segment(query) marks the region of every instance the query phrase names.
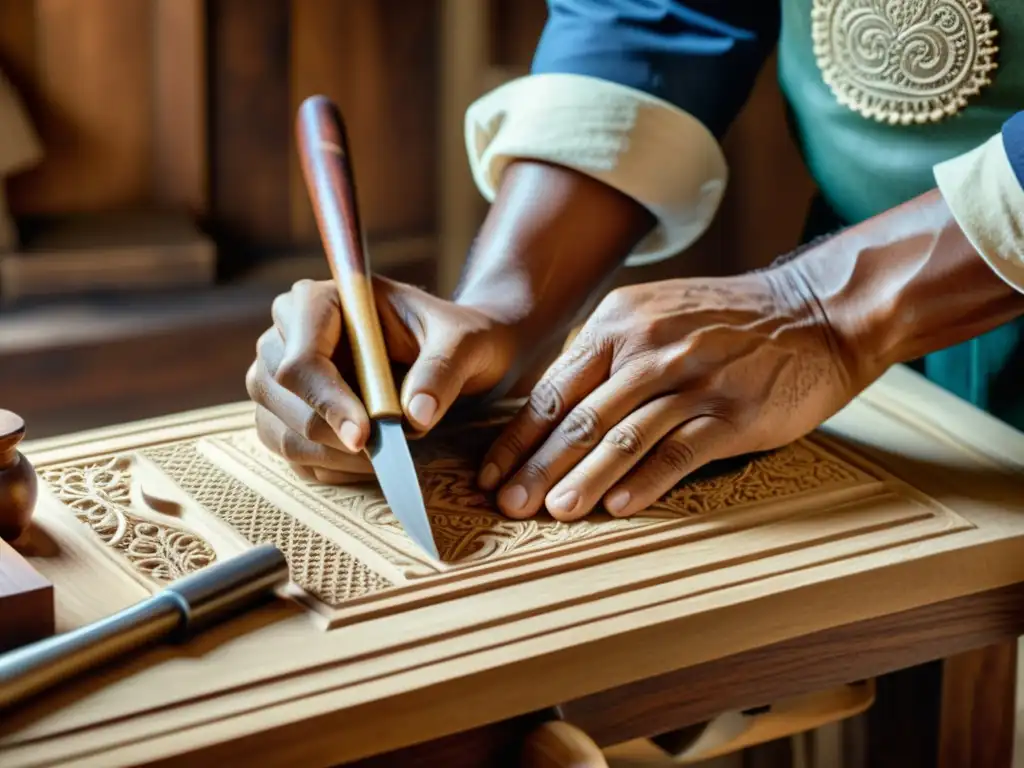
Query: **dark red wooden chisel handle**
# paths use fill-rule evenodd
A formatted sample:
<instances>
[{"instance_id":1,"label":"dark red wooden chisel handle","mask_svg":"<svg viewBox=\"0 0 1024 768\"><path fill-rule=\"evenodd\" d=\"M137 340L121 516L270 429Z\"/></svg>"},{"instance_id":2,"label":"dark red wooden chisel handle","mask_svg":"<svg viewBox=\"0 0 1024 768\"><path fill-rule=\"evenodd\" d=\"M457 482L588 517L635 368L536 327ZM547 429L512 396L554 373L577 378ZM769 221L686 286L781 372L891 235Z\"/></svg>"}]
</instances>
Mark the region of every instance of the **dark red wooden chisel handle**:
<instances>
[{"instance_id":1,"label":"dark red wooden chisel handle","mask_svg":"<svg viewBox=\"0 0 1024 768\"><path fill-rule=\"evenodd\" d=\"M402 418L402 412L374 299L371 278L357 206L354 178L343 120L336 105L324 96L313 96L306 99L299 108L296 126L299 152L305 181L332 273L339 292L346 329L354 360L364 405L372 418L385 417Z\"/></svg>"}]
</instances>

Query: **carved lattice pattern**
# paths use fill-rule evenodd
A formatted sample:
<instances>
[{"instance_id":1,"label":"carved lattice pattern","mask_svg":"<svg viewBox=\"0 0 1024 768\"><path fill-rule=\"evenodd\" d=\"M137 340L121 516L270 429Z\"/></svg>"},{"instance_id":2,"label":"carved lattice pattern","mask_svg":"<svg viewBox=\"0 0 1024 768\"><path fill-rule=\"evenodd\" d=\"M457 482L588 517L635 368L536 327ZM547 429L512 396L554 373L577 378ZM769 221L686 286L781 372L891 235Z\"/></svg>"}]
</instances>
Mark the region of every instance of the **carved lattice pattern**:
<instances>
[{"instance_id":1,"label":"carved lattice pattern","mask_svg":"<svg viewBox=\"0 0 1024 768\"><path fill-rule=\"evenodd\" d=\"M336 606L347 600L373 593L391 586L390 582L347 553L337 545L269 502L240 481L217 467L200 454L191 441L148 448L143 454L158 465L194 500L233 528L252 544L274 543L286 556L290 565L292 581L327 605Z\"/></svg>"}]
</instances>

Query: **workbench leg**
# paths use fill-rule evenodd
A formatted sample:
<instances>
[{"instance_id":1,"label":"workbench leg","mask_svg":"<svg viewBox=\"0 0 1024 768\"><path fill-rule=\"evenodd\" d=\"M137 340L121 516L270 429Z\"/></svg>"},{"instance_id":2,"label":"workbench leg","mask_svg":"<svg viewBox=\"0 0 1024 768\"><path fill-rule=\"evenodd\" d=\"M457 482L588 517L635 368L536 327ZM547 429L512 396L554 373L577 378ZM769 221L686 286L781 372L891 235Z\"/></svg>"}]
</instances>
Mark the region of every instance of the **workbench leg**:
<instances>
[{"instance_id":1,"label":"workbench leg","mask_svg":"<svg viewBox=\"0 0 1024 768\"><path fill-rule=\"evenodd\" d=\"M1017 678L1017 641L1013 640L951 657L943 661L942 700L939 733L939 768L1011 768L1013 757Z\"/></svg>"}]
</instances>

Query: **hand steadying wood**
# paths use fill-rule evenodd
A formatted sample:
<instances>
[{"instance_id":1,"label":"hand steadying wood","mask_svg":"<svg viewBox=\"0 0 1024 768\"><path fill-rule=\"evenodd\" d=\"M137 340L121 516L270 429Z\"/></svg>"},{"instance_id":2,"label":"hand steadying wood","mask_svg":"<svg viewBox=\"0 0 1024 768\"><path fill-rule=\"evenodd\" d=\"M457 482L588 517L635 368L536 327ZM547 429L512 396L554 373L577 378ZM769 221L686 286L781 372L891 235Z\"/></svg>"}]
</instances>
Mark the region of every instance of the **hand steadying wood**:
<instances>
[{"instance_id":1,"label":"hand steadying wood","mask_svg":"<svg viewBox=\"0 0 1024 768\"><path fill-rule=\"evenodd\" d=\"M544 509L560 520L578 519L600 505L616 516L634 515L709 461L780 447L812 431L893 364L967 338L1024 312L1024 299L980 260L939 195L932 192L764 271L730 278L669 280L615 290L601 303L576 338L533 389L528 403L481 461L479 485L498 492L499 509L512 518L530 517ZM393 361L414 363L403 385L403 404L413 423L429 430L457 396L499 388L585 305L586 291L650 224L628 199L566 169L529 165L509 169L455 302L442 301L408 286L381 281L377 296ZM348 455L338 434L345 413L366 422L364 412L342 384L333 360L343 353L337 306L328 286L304 282L274 303L275 327L263 336L249 380L262 440L306 473L328 481L367 472L366 464ZM973 288L941 301L930 299L951 281ZM417 402L437 403L417 419Z\"/></svg>"}]
</instances>

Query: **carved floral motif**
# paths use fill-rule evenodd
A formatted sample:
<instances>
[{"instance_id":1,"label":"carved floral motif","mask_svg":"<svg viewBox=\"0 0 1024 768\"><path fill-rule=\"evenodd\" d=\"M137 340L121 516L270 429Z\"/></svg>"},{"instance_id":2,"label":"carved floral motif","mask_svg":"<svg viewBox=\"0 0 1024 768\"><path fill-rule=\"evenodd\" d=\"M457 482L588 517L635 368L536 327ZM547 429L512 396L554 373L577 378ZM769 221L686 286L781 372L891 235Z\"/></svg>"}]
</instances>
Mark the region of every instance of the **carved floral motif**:
<instances>
[{"instance_id":1,"label":"carved floral motif","mask_svg":"<svg viewBox=\"0 0 1024 768\"><path fill-rule=\"evenodd\" d=\"M344 548L344 541L357 541L395 569L407 583L439 575L438 567L419 558L375 484L332 486L306 483L295 475L284 461L263 447L252 429L205 438L230 464L213 463L193 439L151 446L140 451L193 501L253 544L273 543L287 555L295 584L331 608L390 589L394 584ZM475 460L500 429L500 422L451 431L411 444L438 547L447 566L458 568L490 564L508 558L546 552L582 542L605 542L775 500L836 490L872 481L866 475L805 440L768 454L722 462L698 472L641 515L617 520L599 512L572 523L557 522L544 513L528 520L511 520L496 512L492 497L475 486ZM40 474L60 499L108 545L125 555L136 569L164 582L212 563L216 556L210 544L174 521L162 522L156 504L142 516L131 511L132 458L113 457L90 463L45 469ZM254 473L296 501L295 510L281 509L232 473L232 466ZM334 527L336 535L326 535L306 524L311 515Z\"/></svg>"},{"instance_id":2,"label":"carved floral motif","mask_svg":"<svg viewBox=\"0 0 1024 768\"><path fill-rule=\"evenodd\" d=\"M495 511L493 498L476 487L474 460L495 437L500 425L453 431L437 439L410 442L431 524L442 559L452 565L472 565L505 557L550 549L582 541L607 537L691 517L722 512L810 492L829 490L862 482L862 476L846 464L801 442L762 456L721 462L697 473L642 514L628 519L614 519L600 512L567 524L542 514L528 520L512 520ZM375 484L336 486L306 483L296 477L281 458L267 450L250 430L218 438L246 457L249 468L288 484L303 486L346 519L369 531L388 534L390 541L404 540L403 530ZM408 576L429 575L429 571L409 571Z\"/></svg>"},{"instance_id":3,"label":"carved floral motif","mask_svg":"<svg viewBox=\"0 0 1024 768\"><path fill-rule=\"evenodd\" d=\"M815 55L824 79L840 103L870 119L902 125L940 121L966 107L968 100L990 84L990 73L996 69L996 30L982 0L814 0L812 12L812 34Z\"/></svg>"},{"instance_id":4,"label":"carved floral motif","mask_svg":"<svg viewBox=\"0 0 1024 768\"><path fill-rule=\"evenodd\" d=\"M136 570L158 581L167 582L188 574L214 562L216 558L213 548L200 536L174 524L153 522L131 511L132 464L130 458L117 456L99 462L40 470L40 475L60 500L73 511L77 518L91 528L103 542L126 557Z\"/></svg>"}]
</instances>

